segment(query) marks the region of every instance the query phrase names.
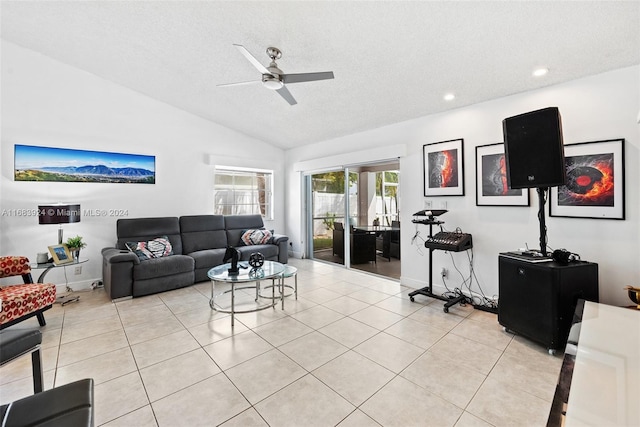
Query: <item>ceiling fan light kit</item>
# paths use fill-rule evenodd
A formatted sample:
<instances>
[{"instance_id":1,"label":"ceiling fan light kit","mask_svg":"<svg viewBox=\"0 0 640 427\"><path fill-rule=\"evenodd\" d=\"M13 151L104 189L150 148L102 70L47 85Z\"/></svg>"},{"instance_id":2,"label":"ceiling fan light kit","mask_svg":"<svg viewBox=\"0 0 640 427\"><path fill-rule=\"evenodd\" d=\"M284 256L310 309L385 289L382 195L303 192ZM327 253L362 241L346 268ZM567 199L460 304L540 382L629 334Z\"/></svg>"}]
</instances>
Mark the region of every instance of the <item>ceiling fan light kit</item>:
<instances>
[{"instance_id":1,"label":"ceiling fan light kit","mask_svg":"<svg viewBox=\"0 0 640 427\"><path fill-rule=\"evenodd\" d=\"M275 61L282 57L282 53L277 47L268 47L266 52L271 60L269 67L264 67L243 45L233 44L262 75L261 81L264 87L275 91L287 101L291 105L297 104L297 102L285 86L287 84L321 80L334 79L333 72L321 72L293 74L284 74L278 67ZM253 82L242 82L236 83L218 85L219 87L241 85Z\"/></svg>"},{"instance_id":2,"label":"ceiling fan light kit","mask_svg":"<svg viewBox=\"0 0 640 427\"><path fill-rule=\"evenodd\" d=\"M262 75L262 80L263 86L269 89L273 90L277 90L283 87L285 85L284 84L281 80L274 76L267 74Z\"/></svg>"}]
</instances>

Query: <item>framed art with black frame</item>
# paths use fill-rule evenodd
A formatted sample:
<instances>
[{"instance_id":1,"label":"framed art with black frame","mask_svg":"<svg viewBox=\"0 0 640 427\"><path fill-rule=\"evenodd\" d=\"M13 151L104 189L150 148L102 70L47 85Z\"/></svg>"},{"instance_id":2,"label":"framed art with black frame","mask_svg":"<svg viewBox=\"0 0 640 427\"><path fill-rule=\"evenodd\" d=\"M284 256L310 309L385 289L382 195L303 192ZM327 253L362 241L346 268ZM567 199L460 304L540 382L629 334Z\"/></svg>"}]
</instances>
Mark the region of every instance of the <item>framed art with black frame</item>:
<instances>
[{"instance_id":1,"label":"framed art with black frame","mask_svg":"<svg viewBox=\"0 0 640 427\"><path fill-rule=\"evenodd\" d=\"M624 139L613 139L609 140L571 144L565 145L566 185L551 188L549 211L551 217L562 217L625 220Z\"/></svg>"},{"instance_id":2,"label":"framed art with black frame","mask_svg":"<svg viewBox=\"0 0 640 427\"><path fill-rule=\"evenodd\" d=\"M423 145L423 150L424 196L464 196L464 188L463 139L452 140L428 144Z\"/></svg>"},{"instance_id":3,"label":"framed art with black frame","mask_svg":"<svg viewBox=\"0 0 640 427\"><path fill-rule=\"evenodd\" d=\"M530 206L529 189L512 189L507 186L507 174L504 143L476 146L476 206Z\"/></svg>"}]
</instances>

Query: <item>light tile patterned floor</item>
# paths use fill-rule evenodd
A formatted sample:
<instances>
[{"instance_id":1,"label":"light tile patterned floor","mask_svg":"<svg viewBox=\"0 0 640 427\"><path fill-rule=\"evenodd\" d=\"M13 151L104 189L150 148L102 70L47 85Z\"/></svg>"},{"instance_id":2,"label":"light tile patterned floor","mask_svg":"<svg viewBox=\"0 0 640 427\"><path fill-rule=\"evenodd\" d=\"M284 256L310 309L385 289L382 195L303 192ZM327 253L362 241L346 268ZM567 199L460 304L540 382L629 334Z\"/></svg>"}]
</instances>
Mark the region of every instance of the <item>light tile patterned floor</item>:
<instances>
[{"instance_id":1,"label":"light tile patterned floor","mask_svg":"<svg viewBox=\"0 0 640 427\"><path fill-rule=\"evenodd\" d=\"M561 356L549 356L545 349L526 340L503 332L495 315L468 307L455 306L445 315L441 301L418 296L413 304L408 298L409 289L394 281L319 262L293 259L289 262L298 268L299 299L287 298L285 307L237 316L235 327L231 328L229 316L209 310L210 283L202 283L174 291L111 304L103 289L81 293L81 303L55 307L46 313L48 325L43 328L43 353L46 389L90 376L95 379L96 425L115 426L380 426L545 426L561 364ZM33 393L29 355L0 368L0 402L5 403ZM245 290L239 299L252 302L254 293ZM13 328L37 327L34 318Z\"/></svg>"}]
</instances>

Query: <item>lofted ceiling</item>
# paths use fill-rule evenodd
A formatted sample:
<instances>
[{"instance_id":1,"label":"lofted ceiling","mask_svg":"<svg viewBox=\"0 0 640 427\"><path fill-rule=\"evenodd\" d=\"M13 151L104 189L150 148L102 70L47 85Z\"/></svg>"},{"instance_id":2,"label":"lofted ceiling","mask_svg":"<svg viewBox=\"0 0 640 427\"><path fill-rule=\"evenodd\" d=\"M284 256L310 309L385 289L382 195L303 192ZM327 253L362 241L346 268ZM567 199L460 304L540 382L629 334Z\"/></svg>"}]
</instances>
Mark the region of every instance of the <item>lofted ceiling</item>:
<instances>
[{"instance_id":1,"label":"lofted ceiling","mask_svg":"<svg viewBox=\"0 0 640 427\"><path fill-rule=\"evenodd\" d=\"M0 5L2 38L204 118L285 149L313 143L640 63L640 2L636 1L408 1L3 1ZM333 71L336 79L287 85L299 104L292 106L260 84L217 88L219 84L261 79L259 73L232 45L241 43L266 66L269 62L265 49L274 45L284 53L277 65L286 73ZM548 67L549 73L540 79L531 76L535 67ZM453 101L442 100L444 93L456 93Z\"/></svg>"}]
</instances>

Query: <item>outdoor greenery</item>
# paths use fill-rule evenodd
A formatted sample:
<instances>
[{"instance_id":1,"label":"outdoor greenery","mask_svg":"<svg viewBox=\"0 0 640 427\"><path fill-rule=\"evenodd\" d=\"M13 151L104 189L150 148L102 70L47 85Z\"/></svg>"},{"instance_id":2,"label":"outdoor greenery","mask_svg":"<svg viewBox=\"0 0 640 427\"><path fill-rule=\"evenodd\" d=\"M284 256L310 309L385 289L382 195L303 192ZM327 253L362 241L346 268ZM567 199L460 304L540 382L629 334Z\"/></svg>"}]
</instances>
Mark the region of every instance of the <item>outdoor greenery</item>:
<instances>
[{"instance_id":1,"label":"outdoor greenery","mask_svg":"<svg viewBox=\"0 0 640 427\"><path fill-rule=\"evenodd\" d=\"M397 208L398 205L398 191L399 173L396 171L385 171L376 173L376 195L380 197L393 199ZM389 221L388 203L383 203L384 214L383 218L387 226L391 225ZM382 185L384 184L396 184L397 185ZM383 173L384 175L384 183L383 182Z\"/></svg>"},{"instance_id":2,"label":"outdoor greenery","mask_svg":"<svg viewBox=\"0 0 640 427\"><path fill-rule=\"evenodd\" d=\"M314 175L314 179L312 181L312 190L318 192L329 193L344 194L344 172L328 172ZM358 174L353 172L349 174L349 186L356 184L358 179Z\"/></svg>"},{"instance_id":3,"label":"outdoor greenery","mask_svg":"<svg viewBox=\"0 0 640 427\"><path fill-rule=\"evenodd\" d=\"M313 247L314 251L332 248L332 244L333 240L332 238L322 237L318 237L314 236L313 243Z\"/></svg>"},{"instance_id":4,"label":"outdoor greenery","mask_svg":"<svg viewBox=\"0 0 640 427\"><path fill-rule=\"evenodd\" d=\"M329 230L333 230L335 226L335 224L336 214L334 213L327 212L325 217L322 221L323 225Z\"/></svg>"}]
</instances>

